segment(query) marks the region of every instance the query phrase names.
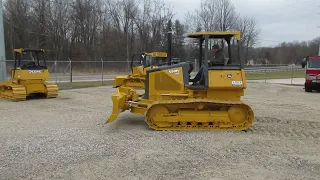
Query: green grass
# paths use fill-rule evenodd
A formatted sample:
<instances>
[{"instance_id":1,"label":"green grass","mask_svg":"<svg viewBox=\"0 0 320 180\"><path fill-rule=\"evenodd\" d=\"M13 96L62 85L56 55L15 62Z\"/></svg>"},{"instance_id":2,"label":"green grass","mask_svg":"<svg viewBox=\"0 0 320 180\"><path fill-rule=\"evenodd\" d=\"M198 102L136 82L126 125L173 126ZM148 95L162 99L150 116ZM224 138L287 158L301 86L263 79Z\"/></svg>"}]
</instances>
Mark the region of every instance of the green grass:
<instances>
[{"instance_id":1,"label":"green grass","mask_svg":"<svg viewBox=\"0 0 320 180\"><path fill-rule=\"evenodd\" d=\"M113 81L111 80L107 81L105 81L104 80L103 85L101 81L92 81L76 82L72 82L70 85L70 82L60 83L57 84L60 90L69 89L77 89L81 88L96 87L100 86L113 85Z\"/></svg>"},{"instance_id":2,"label":"green grass","mask_svg":"<svg viewBox=\"0 0 320 180\"><path fill-rule=\"evenodd\" d=\"M271 72L263 73L265 72L257 73L247 73L246 78L248 80L255 80L272 79L279 79L296 78L301 78L305 77L305 72L303 70L300 70L296 71L287 71L275 72Z\"/></svg>"},{"instance_id":3,"label":"green grass","mask_svg":"<svg viewBox=\"0 0 320 180\"><path fill-rule=\"evenodd\" d=\"M267 74L263 73L265 72L257 73L247 73L246 78L248 80L262 80L266 78L267 79L277 79L296 78L303 78L305 75L303 70L298 70L300 71L295 71L292 73L291 71L273 72L267 72ZM70 87L70 83L69 82L63 83L58 83L58 86L60 90L69 89L75 89L93 87L104 86L113 85L113 80L107 80L102 83L101 81L92 81L76 82L72 82Z\"/></svg>"}]
</instances>

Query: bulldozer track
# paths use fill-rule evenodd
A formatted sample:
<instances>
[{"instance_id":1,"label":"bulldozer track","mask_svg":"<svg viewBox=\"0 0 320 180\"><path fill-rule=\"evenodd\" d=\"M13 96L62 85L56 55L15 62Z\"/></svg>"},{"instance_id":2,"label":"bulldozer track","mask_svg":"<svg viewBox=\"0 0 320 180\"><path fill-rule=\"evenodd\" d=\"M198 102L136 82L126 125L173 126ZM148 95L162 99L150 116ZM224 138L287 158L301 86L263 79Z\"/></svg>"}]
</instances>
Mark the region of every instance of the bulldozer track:
<instances>
[{"instance_id":1,"label":"bulldozer track","mask_svg":"<svg viewBox=\"0 0 320 180\"><path fill-rule=\"evenodd\" d=\"M16 102L17 101L25 101L27 98L27 93L26 89L23 85L8 83L2 83L4 84L0 84L0 98ZM47 98L54 98L58 96L58 86L55 84L49 83L45 84L45 85L47 89Z\"/></svg>"},{"instance_id":2,"label":"bulldozer track","mask_svg":"<svg viewBox=\"0 0 320 180\"><path fill-rule=\"evenodd\" d=\"M0 84L0 96L2 99L6 99L12 101L22 101L26 100L26 91L25 87L21 85L9 84Z\"/></svg>"},{"instance_id":3,"label":"bulldozer track","mask_svg":"<svg viewBox=\"0 0 320 180\"><path fill-rule=\"evenodd\" d=\"M58 95L58 86L56 84L50 83L46 83L45 85L47 89L47 98L56 98Z\"/></svg>"},{"instance_id":4,"label":"bulldozer track","mask_svg":"<svg viewBox=\"0 0 320 180\"><path fill-rule=\"evenodd\" d=\"M254 114L251 108L246 104L241 101L223 101L219 100L197 99L186 99L184 100L169 100L157 101L149 106L146 112L146 121L150 128L157 130L245 130L249 128L252 124L254 120ZM167 123L166 127L159 127L159 121L153 120L155 117L159 117L159 115L154 116L155 114L159 114L159 110L169 109L167 113L166 111L159 119L170 118L181 118L180 109L188 105L187 112L192 112L193 115L200 113L202 108L204 109L219 108L217 111L228 113L228 109L232 107L236 107L246 112L243 119L240 123L232 123L229 113L229 118L225 117L217 117L211 116L211 111L209 113L210 115L206 117L206 121L201 121L201 117L193 116L191 120L182 120L180 119L174 122L162 121L161 122ZM182 117L189 119L191 118L185 115ZM172 111L172 109L178 110L179 113ZM208 118L212 118L210 122L207 121ZM200 106L203 107L199 109L195 109ZM221 110L221 108L226 108L225 110Z\"/></svg>"},{"instance_id":5,"label":"bulldozer track","mask_svg":"<svg viewBox=\"0 0 320 180\"><path fill-rule=\"evenodd\" d=\"M262 135L275 136L282 138L308 139L316 140L320 140L320 133L319 129L320 125L320 122L303 121L297 120L281 120L276 118L262 117L257 117L256 120L256 124L255 124L250 128L246 131L249 133Z\"/></svg>"}]
</instances>

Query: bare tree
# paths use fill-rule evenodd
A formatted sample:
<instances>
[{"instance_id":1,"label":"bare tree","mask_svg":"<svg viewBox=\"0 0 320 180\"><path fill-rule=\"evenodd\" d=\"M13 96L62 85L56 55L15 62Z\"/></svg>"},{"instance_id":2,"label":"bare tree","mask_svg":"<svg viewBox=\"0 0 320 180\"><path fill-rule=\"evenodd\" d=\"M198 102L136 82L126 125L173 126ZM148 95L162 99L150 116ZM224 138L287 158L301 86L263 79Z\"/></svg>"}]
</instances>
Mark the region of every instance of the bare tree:
<instances>
[{"instance_id":1,"label":"bare tree","mask_svg":"<svg viewBox=\"0 0 320 180\"><path fill-rule=\"evenodd\" d=\"M31 32L32 33L28 25L29 25L29 19L30 3L29 1L17 0L12 0L10 1L6 1L4 4L5 9L4 10L4 14L5 27L4 27L7 31L7 37L9 36L11 40L11 43L12 47L25 47L30 46L30 40L29 36Z\"/></svg>"},{"instance_id":2,"label":"bare tree","mask_svg":"<svg viewBox=\"0 0 320 180\"><path fill-rule=\"evenodd\" d=\"M151 43L151 48L155 50L159 50L165 48L166 46L167 45L162 42L166 42L167 38L166 25L169 20L173 18L173 14L169 6L168 8L165 3L161 0L155 0L153 4L154 6L153 10L154 10L150 20L151 27L151 31L150 36L151 34L151 40L150 45Z\"/></svg>"},{"instance_id":3,"label":"bare tree","mask_svg":"<svg viewBox=\"0 0 320 180\"><path fill-rule=\"evenodd\" d=\"M66 44L71 37L70 38L71 27L71 23L70 19L71 13L70 14L71 8L70 4L63 0L55 0L50 2L49 7L47 14L47 31L51 36L52 49L54 56L53 58L58 60L67 59L68 57L68 44Z\"/></svg>"},{"instance_id":4,"label":"bare tree","mask_svg":"<svg viewBox=\"0 0 320 180\"><path fill-rule=\"evenodd\" d=\"M83 57L89 60L92 60L96 58L96 49L97 37L100 24L102 18L101 13L101 4L100 0L91 1L85 0L77 0L72 7L73 7L71 17L73 29L72 34L73 34L72 41L72 46L79 52L83 52Z\"/></svg>"},{"instance_id":5,"label":"bare tree","mask_svg":"<svg viewBox=\"0 0 320 180\"><path fill-rule=\"evenodd\" d=\"M143 3L143 8L139 10L139 15L134 19L136 27L137 25L137 29L140 39L140 51L153 51L163 49L164 43L166 40L166 35L165 28L167 21L173 17L172 10L170 6L168 7L166 3L162 0L142 0L141 3Z\"/></svg>"},{"instance_id":6,"label":"bare tree","mask_svg":"<svg viewBox=\"0 0 320 180\"><path fill-rule=\"evenodd\" d=\"M245 62L248 62L249 53L249 49L253 47L258 41L260 30L258 27L256 20L252 17L244 16L240 16L236 25L238 25L234 28L238 30L241 32L241 46L243 51L245 52L244 55Z\"/></svg>"},{"instance_id":7,"label":"bare tree","mask_svg":"<svg viewBox=\"0 0 320 180\"><path fill-rule=\"evenodd\" d=\"M208 0L204 0L206 1L201 1L200 6L200 7L193 12L188 12L186 18L186 24L187 24L189 28L187 29L192 30L196 30L196 28L200 28L205 31L210 31L215 30L216 13L217 9L216 1Z\"/></svg>"},{"instance_id":8,"label":"bare tree","mask_svg":"<svg viewBox=\"0 0 320 180\"><path fill-rule=\"evenodd\" d=\"M216 0L216 4L215 21L215 29L219 31L227 31L234 30L236 26L236 23L238 19L238 16L235 10L235 8L231 1L232 0Z\"/></svg>"},{"instance_id":9,"label":"bare tree","mask_svg":"<svg viewBox=\"0 0 320 180\"><path fill-rule=\"evenodd\" d=\"M137 25L137 29L140 39L139 37L140 43L140 51L146 51L146 48L147 40L149 36L149 32L151 28L149 24L152 11L151 4L153 3L149 0L141 0L140 3L143 3L142 9L139 9L138 13L135 19L134 20L136 27Z\"/></svg>"},{"instance_id":10,"label":"bare tree","mask_svg":"<svg viewBox=\"0 0 320 180\"><path fill-rule=\"evenodd\" d=\"M117 35L118 35L119 39L118 43L122 45L124 47L126 47L126 58L128 66L129 67L130 48L131 50L132 48L132 44L133 42L131 40L131 45L129 44L130 42L130 27L132 28L133 21L136 16L138 7L137 9L136 3L137 4L135 0L115 0L113 1L108 1L108 10L115 28L116 27L118 31ZM133 36L132 33L131 36Z\"/></svg>"}]
</instances>

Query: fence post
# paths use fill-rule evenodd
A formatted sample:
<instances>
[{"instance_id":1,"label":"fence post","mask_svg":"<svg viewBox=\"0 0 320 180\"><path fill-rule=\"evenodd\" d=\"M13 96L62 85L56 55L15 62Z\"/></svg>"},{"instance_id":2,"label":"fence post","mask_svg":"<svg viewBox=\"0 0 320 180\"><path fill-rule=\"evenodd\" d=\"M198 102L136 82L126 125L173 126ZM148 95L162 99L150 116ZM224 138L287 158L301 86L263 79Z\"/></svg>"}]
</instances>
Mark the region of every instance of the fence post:
<instances>
[{"instance_id":1,"label":"fence post","mask_svg":"<svg viewBox=\"0 0 320 180\"><path fill-rule=\"evenodd\" d=\"M102 75L101 79L102 77L102 84L103 86L104 78L104 62L102 58L101 59L101 64L102 62L101 66L102 64L101 71L102 69L102 74L100 75Z\"/></svg>"},{"instance_id":2,"label":"fence post","mask_svg":"<svg viewBox=\"0 0 320 180\"><path fill-rule=\"evenodd\" d=\"M266 61L265 68L265 82L266 84L267 74L267 63Z\"/></svg>"},{"instance_id":3,"label":"fence post","mask_svg":"<svg viewBox=\"0 0 320 180\"><path fill-rule=\"evenodd\" d=\"M3 81L7 80L6 63L3 58L3 56L1 56L0 67L0 72L3 74L0 74L0 81L2 81L3 79Z\"/></svg>"},{"instance_id":4,"label":"fence post","mask_svg":"<svg viewBox=\"0 0 320 180\"><path fill-rule=\"evenodd\" d=\"M294 75L293 70L294 72L293 64L290 66L292 66L291 71L292 71L291 78L291 86L293 83L292 84L293 81L293 73Z\"/></svg>"},{"instance_id":5,"label":"fence post","mask_svg":"<svg viewBox=\"0 0 320 180\"><path fill-rule=\"evenodd\" d=\"M70 68L69 66L70 70L69 68L70 71L70 88L72 88L72 62L70 58L69 59Z\"/></svg>"},{"instance_id":6,"label":"fence post","mask_svg":"<svg viewBox=\"0 0 320 180\"><path fill-rule=\"evenodd\" d=\"M58 80L57 75L57 60L55 60L54 65L54 70L56 82L57 84L57 78Z\"/></svg>"}]
</instances>

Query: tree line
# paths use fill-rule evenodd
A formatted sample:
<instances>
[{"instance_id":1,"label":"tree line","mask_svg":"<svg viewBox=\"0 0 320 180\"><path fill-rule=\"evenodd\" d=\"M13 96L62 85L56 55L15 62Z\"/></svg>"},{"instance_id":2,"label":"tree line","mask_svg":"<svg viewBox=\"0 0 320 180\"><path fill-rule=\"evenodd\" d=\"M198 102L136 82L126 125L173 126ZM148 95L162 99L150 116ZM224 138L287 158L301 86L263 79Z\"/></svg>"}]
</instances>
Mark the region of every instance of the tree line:
<instances>
[{"instance_id":1,"label":"tree line","mask_svg":"<svg viewBox=\"0 0 320 180\"><path fill-rule=\"evenodd\" d=\"M66 60L70 58L74 61L97 61L101 59L113 61L127 61L136 52L167 51L167 23L171 19L173 29L172 56L185 60L196 58L196 52L193 43L185 41L186 33L194 31L230 31L234 30L241 31L242 35L241 48L243 59L247 62L252 59L262 64L266 59L273 63L288 63L299 60L305 55L317 53L317 46L319 38L310 42L303 42L283 43L273 48L262 47L253 48L259 41L260 29L256 19L236 11L235 7L230 0L203 0L194 11L188 12L184 20L177 19L173 7L163 0L47 0L7 0L3 5L4 19L4 29L6 53L6 59L13 59L13 48L23 47L32 48L42 48L48 50L47 59L54 60Z\"/></svg>"},{"instance_id":2,"label":"tree line","mask_svg":"<svg viewBox=\"0 0 320 180\"><path fill-rule=\"evenodd\" d=\"M255 63L262 64L293 64L300 65L300 64L304 57L308 56L317 55L319 54L320 37L317 37L313 39L312 40L299 42L300 41L286 42L280 43L280 44L274 47L261 47L252 49L252 53L250 55L250 59L256 60L255 61Z\"/></svg>"}]
</instances>

